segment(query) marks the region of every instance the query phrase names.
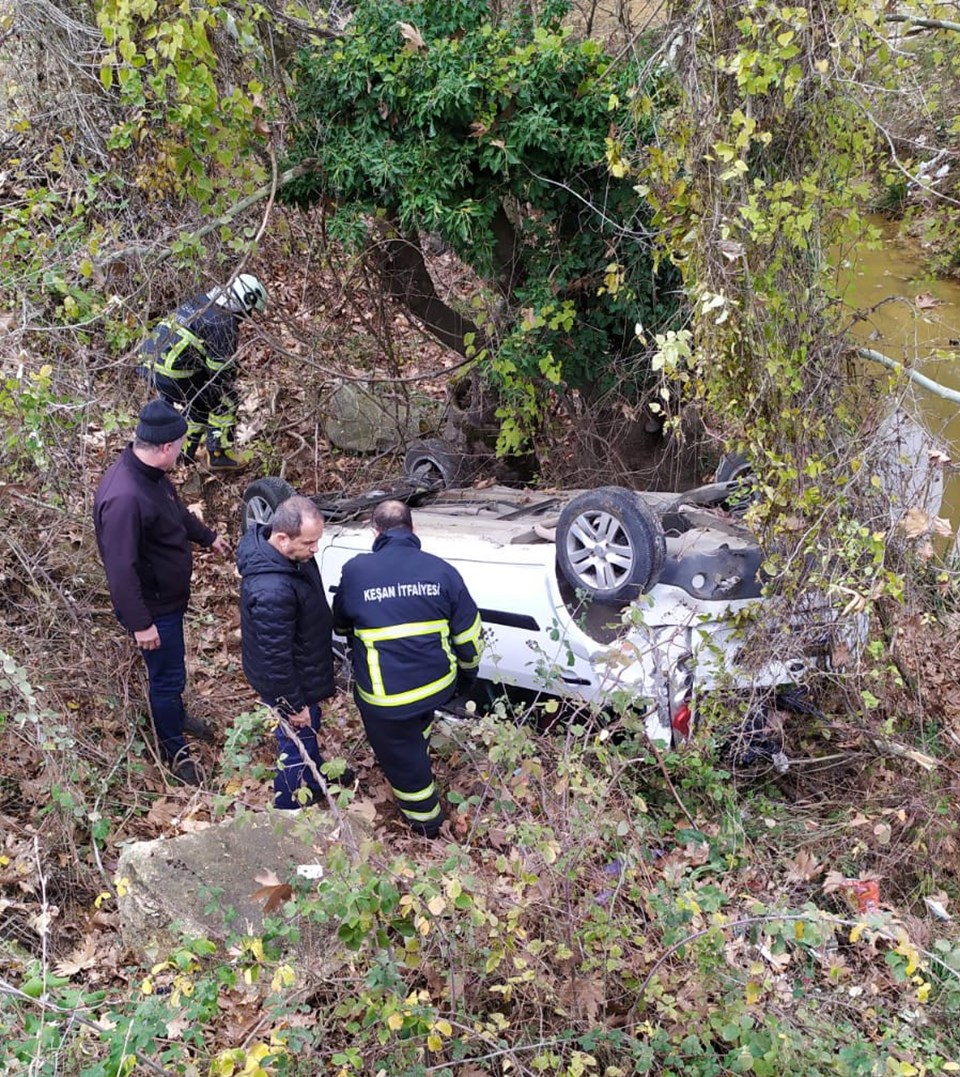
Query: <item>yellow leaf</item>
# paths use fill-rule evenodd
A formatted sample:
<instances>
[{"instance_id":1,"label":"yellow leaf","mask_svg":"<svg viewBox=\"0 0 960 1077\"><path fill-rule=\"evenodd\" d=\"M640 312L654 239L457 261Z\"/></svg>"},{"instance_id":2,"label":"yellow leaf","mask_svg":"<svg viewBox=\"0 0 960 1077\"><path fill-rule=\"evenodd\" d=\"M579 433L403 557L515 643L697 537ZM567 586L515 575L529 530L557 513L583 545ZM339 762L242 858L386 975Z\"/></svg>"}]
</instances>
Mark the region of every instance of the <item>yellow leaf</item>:
<instances>
[{"instance_id":1,"label":"yellow leaf","mask_svg":"<svg viewBox=\"0 0 960 1077\"><path fill-rule=\"evenodd\" d=\"M248 1049L247 1056L247 1063L249 1069L249 1062L258 1063L271 1052L271 1048L266 1043L256 1043Z\"/></svg>"},{"instance_id":2,"label":"yellow leaf","mask_svg":"<svg viewBox=\"0 0 960 1077\"><path fill-rule=\"evenodd\" d=\"M154 989L152 978L148 977L141 982L141 992L146 995L152 994Z\"/></svg>"},{"instance_id":3,"label":"yellow leaf","mask_svg":"<svg viewBox=\"0 0 960 1077\"><path fill-rule=\"evenodd\" d=\"M130 882L128 878L122 878L116 882L117 897L123 898L128 893L130 886Z\"/></svg>"},{"instance_id":4,"label":"yellow leaf","mask_svg":"<svg viewBox=\"0 0 960 1077\"><path fill-rule=\"evenodd\" d=\"M917 993L918 1002L925 1003L928 1001L931 990L931 984L925 980L918 989Z\"/></svg>"},{"instance_id":5,"label":"yellow leaf","mask_svg":"<svg viewBox=\"0 0 960 1077\"><path fill-rule=\"evenodd\" d=\"M396 1031L403 1027L403 1017L399 1012L394 1012L389 1015L387 1019L387 1025L391 1030Z\"/></svg>"},{"instance_id":6,"label":"yellow leaf","mask_svg":"<svg viewBox=\"0 0 960 1077\"><path fill-rule=\"evenodd\" d=\"M821 59L814 64L815 68L818 73L822 74L826 74L828 70L829 66L827 59Z\"/></svg>"},{"instance_id":7,"label":"yellow leaf","mask_svg":"<svg viewBox=\"0 0 960 1077\"><path fill-rule=\"evenodd\" d=\"M746 1003L749 1005L755 1005L760 999L762 992L762 987L756 980L749 980L746 985L745 996Z\"/></svg>"},{"instance_id":8,"label":"yellow leaf","mask_svg":"<svg viewBox=\"0 0 960 1077\"><path fill-rule=\"evenodd\" d=\"M441 895L437 895L429 900L427 907L431 914L435 916L438 916L443 913L446 907L446 901Z\"/></svg>"},{"instance_id":9,"label":"yellow leaf","mask_svg":"<svg viewBox=\"0 0 960 1077\"><path fill-rule=\"evenodd\" d=\"M451 1037L453 1031L450 1022L445 1019L438 1019L433 1026L433 1031L447 1037Z\"/></svg>"},{"instance_id":10,"label":"yellow leaf","mask_svg":"<svg viewBox=\"0 0 960 1077\"><path fill-rule=\"evenodd\" d=\"M429 1050L433 1052L439 1052L443 1047L443 1041L440 1036L430 1033L427 1038L427 1045Z\"/></svg>"},{"instance_id":11,"label":"yellow leaf","mask_svg":"<svg viewBox=\"0 0 960 1077\"><path fill-rule=\"evenodd\" d=\"M858 923L850 930L849 941L854 944L858 941L866 927L866 925L862 923Z\"/></svg>"}]
</instances>

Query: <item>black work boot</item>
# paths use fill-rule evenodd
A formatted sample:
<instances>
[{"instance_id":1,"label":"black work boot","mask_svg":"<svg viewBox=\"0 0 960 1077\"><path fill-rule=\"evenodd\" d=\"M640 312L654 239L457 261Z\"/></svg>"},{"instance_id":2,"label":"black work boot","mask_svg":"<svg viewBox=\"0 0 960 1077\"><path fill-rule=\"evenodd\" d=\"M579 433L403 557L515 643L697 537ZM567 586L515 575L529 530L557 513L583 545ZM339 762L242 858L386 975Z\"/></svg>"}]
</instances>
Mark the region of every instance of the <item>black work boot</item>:
<instances>
[{"instance_id":1,"label":"black work boot","mask_svg":"<svg viewBox=\"0 0 960 1077\"><path fill-rule=\"evenodd\" d=\"M192 759L187 758L174 764L172 771L174 777L180 782L185 785L200 787L202 783L200 776L195 764Z\"/></svg>"},{"instance_id":2,"label":"black work boot","mask_svg":"<svg viewBox=\"0 0 960 1077\"><path fill-rule=\"evenodd\" d=\"M232 448L221 448L208 451L210 470L221 472L232 472L240 470L247 466L247 462Z\"/></svg>"},{"instance_id":3,"label":"black work boot","mask_svg":"<svg viewBox=\"0 0 960 1077\"><path fill-rule=\"evenodd\" d=\"M196 738L210 743L214 743L215 737L214 728L209 722L202 718L187 713L184 717L182 726L183 732Z\"/></svg>"}]
</instances>

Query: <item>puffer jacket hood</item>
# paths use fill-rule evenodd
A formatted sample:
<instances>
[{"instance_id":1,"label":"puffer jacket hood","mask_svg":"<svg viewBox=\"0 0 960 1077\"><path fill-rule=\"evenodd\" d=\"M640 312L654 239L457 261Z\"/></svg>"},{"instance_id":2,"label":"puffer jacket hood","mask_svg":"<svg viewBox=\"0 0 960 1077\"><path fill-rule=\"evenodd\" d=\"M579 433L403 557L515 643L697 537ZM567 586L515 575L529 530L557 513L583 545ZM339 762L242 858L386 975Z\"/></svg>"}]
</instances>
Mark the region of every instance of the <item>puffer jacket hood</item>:
<instances>
[{"instance_id":1,"label":"puffer jacket hood","mask_svg":"<svg viewBox=\"0 0 960 1077\"><path fill-rule=\"evenodd\" d=\"M240 601L243 668L249 684L271 705L276 706L287 716L335 694L332 651L332 617L316 561L292 562L269 543L270 526L256 525L242 537L237 552L237 564L241 577Z\"/></svg>"}]
</instances>

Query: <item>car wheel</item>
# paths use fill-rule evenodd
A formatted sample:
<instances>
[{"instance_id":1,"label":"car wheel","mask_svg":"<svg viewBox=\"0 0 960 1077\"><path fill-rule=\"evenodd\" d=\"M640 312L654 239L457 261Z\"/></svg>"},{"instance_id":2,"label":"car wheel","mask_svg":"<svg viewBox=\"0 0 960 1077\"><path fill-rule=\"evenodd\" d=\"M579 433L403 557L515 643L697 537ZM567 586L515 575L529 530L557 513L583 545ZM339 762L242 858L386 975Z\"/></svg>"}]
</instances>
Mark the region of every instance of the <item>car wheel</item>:
<instances>
[{"instance_id":1,"label":"car wheel","mask_svg":"<svg viewBox=\"0 0 960 1077\"><path fill-rule=\"evenodd\" d=\"M440 439L428 439L413 443L406 453L404 459L404 477L412 484L429 488L447 489L457 486L463 475L463 460L461 455L448 443Z\"/></svg>"},{"instance_id":2,"label":"car wheel","mask_svg":"<svg viewBox=\"0 0 960 1077\"><path fill-rule=\"evenodd\" d=\"M557 556L560 569L567 582L576 589L584 591L596 601L609 604L623 604L648 591L659 579L666 553L666 544L660 520L632 491L619 487L605 487L578 495L562 511L557 528Z\"/></svg>"},{"instance_id":3,"label":"car wheel","mask_svg":"<svg viewBox=\"0 0 960 1077\"><path fill-rule=\"evenodd\" d=\"M255 524L265 524L270 522L278 505L297 492L287 481L277 477L269 476L251 482L244 491L240 530L244 533Z\"/></svg>"},{"instance_id":4,"label":"car wheel","mask_svg":"<svg viewBox=\"0 0 960 1077\"><path fill-rule=\"evenodd\" d=\"M743 516L756 497L756 477L752 463L747 457L739 453L721 456L714 479L716 483L733 483L730 493L720 504L734 516Z\"/></svg>"}]
</instances>

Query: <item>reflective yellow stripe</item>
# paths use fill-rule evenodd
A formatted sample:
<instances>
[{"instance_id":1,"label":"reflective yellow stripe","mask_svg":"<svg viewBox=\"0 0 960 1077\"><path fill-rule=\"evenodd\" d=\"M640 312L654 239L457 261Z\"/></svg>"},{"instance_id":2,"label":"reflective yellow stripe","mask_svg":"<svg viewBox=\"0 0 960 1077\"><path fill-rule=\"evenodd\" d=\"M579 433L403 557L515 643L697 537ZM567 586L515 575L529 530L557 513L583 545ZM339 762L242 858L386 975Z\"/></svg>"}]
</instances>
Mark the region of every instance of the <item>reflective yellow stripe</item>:
<instances>
[{"instance_id":1,"label":"reflective yellow stripe","mask_svg":"<svg viewBox=\"0 0 960 1077\"><path fill-rule=\"evenodd\" d=\"M366 642L376 642L387 640L399 639L433 633L438 633L444 636L449 636L449 626L447 621L443 620L412 622L377 628L355 628L355 635Z\"/></svg>"},{"instance_id":2,"label":"reflective yellow stripe","mask_svg":"<svg viewBox=\"0 0 960 1077\"><path fill-rule=\"evenodd\" d=\"M196 373L196 369L177 369L175 365L180 356L190 347L196 348L203 356L205 350L205 346L202 340L185 327L174 323L168 326L171 332L177 336L176 342L161 355L142 364L157 373L172 379L181 379L190 377Z\"/></svg>"},{"instance_id":3,"label":"reflective yellow stripe","mask_svg":"<svg viewBox=\"0 0 960 1077\"><path fill-rule=\"evenodd\" d=\"M456 680L456 670L452 670L443 677L427 685L401 693L388 694L383 690L379 667L379 662L377 662L377 680L373 681L373 673L371 668L371 682L374 687L378 686L382 689L380 693L364 691L358 684L356 687L357 693L363 701L383 707L401 706L425 699L447 687ZM370 668L370 659L372 655L376 655L376 651L369 651L368 656L368 668Z\"/></svg>"},{"instance_id":4,"label":"reflective yellow stripe","mask_svg":"<svg viewBox=\"0 0 960 1077\"><path fill-rule=\"evenodd\" d=\"M482 624L479 612L469 628L453 637L453 641L455 645L460 645L472 641L478 644L482 631Z\"/></svg>"},{"instance_id":5,"label":"reflective yellow stripe","mask_svg":"<svg viewBox=\"0 0 960 1077\"><path fill-rule=\"evenodd\" d=\"M430 812L416 812L406 809L403 805L399 805L402 813L406 818L416 821L426 822L435 818L441 814L441 809L439 803Z\"/></svg>"},{"instance_id":6,"label":"reflective yellow stripe","mask_svg":"<svg viewBox=\"0 0 960 1077\"><path fill-rule=\"evenodd\" d=\"M426 800L435 793L435 783L431 782L426 788L417 792L407 792L401 791L391 786L394 795L399 799L416 802Z\"/></svg>"},{"instance_id":7,"label":"reflective yellow stripe","mask_svg":"<svg viewBox=\"0 0 960 1077\"><path fill-rule=\"evenodd\" d=\"M457 661L461 670L470 670L478 667L480 662L480 656L478 655L474 660L467 662L461 659Z\"/></svg>"},{"instance_id":8,"label":"reflective yellow stripe","mask_svg":"<svg viewBox=\"0 0 960 1077\"><path fill-rule=\"evenodd\" d=\"M432 728L432 722L423 730L422 735L425 740L429 738Z\"/></svg>"},{"instance_id":9,"label":"reflective yellow stripe","mask_svg":"<svg viewBox=\"0 0 960 1077\"><path fill-rule=\"evenodd\" d=\"M425 699L449 686L456 679L456 658L450 647L449 636L449 623L445 620L411 622L377 628L357 628L354 635L364 643L371 686L371 691L366 691L357 684L357 693L362 700L380 706L401 706ZM377 643L405 639L437 633L451 669L435 682L400 693L388 693L384 683Z\"/></svg>"}]
</instances>

